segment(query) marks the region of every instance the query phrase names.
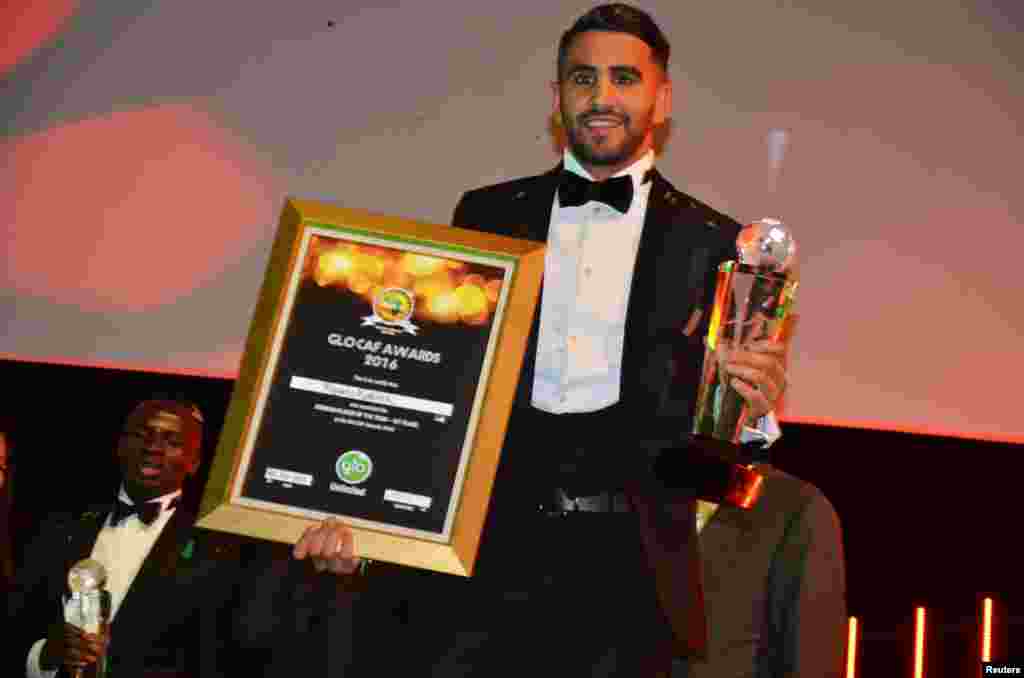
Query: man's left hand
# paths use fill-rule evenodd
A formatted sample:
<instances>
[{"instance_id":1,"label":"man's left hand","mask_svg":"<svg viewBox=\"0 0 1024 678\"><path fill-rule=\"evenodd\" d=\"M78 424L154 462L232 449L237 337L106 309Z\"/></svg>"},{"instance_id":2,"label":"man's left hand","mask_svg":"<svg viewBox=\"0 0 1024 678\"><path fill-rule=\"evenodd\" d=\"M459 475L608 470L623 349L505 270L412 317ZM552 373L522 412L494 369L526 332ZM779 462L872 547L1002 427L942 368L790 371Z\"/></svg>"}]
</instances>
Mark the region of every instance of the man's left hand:
<instances>
[{"instance_id":1,"label":"man's left hand","mask_svg":"<svg viewBox=\"0 0 1024 678\"><path fill-rule=\"evenodd\" d=\"M347 526L335 519L329 519L317 525L307 528L293 548L293 555L298 561L310 557L317 572L327 571L336 574L351 574L359 567L361 559L354 555L354 541L352 532Z\"/></svg>"},{"instance_id":2,"label":"man's left hand","mask_svg":"<svg viewBox=\"0 0 1024 678\"><path fill-rule=\"evenodd\" d=\"M785 388L786 380L784 361L786 347L784 343L765 340L754 342L730 354L724 369L733 376L730 383L746 401L749 409L749 419L754 420L764 416L773 410Z\"/></svg>"}]
</instances>

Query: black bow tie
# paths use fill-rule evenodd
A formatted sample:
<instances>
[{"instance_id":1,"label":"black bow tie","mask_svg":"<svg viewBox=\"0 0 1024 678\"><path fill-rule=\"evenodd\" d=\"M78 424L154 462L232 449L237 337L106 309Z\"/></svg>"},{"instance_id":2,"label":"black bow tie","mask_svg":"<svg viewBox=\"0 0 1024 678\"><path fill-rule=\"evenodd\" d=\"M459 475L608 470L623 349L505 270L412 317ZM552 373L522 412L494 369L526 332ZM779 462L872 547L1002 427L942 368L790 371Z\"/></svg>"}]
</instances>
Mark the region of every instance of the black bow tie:
<instances>
[{"instance_id":1,"label":"black bow tie","mask_svg":"<svg viewBox=\"0 0 1024 678\"><path fill-rule=\"evenodd\" d=\"M159 501L152 501L134 504L128 504L119 499L115 503L112 509L111 525L115 526L119 524L127 518L133 515L137 515L139 520L146 525L151 525L162 510L162 503ZM177 497L168 504L167 509L172 508L177 505L178 499Z\"/></svg>"},{"instance_id":2,"label":"black bow tie","mask_svg":"<svg viewBox=\"0 0 1024 678\"><path fill-rule=\"evenodd\" d=\"M596 201L604 203L624 214L629 210L633 197L633 181L630 175L619 176L600 182L594 182L567 170L563 170L559 188L559 204L564 207L569 206L579 206L591 201Z\"/></svg>"}]
</instances>

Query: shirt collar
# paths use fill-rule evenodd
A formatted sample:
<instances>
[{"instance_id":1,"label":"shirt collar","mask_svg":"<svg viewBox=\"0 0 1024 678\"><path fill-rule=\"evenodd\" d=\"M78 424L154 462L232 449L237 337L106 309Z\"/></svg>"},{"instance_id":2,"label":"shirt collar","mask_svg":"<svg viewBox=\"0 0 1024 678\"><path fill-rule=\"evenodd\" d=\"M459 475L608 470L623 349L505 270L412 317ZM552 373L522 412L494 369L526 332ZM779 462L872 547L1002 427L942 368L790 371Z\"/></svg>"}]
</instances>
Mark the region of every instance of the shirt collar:
<instances>
[{"instance_id":1,"label":"shirt collar","mask_svg":"<svg viewBox=\"0 0 1024 678\"><path fill-rule=\"evenodd\" d=\"M161 503L161 510L167 510L169 503L182 494L182 489L178 490L149 500L147 501L157 501ZM124 486L122 485L119 492L119 500L127 504L132 505L135 503L128 494Z\"/></svg>"},{"instance_id":2,"label":"shirt collar","mask_svg":"<svg viewBox=\"0 0 1024 678\"><path fill-rule=\"evenodd\" d=\"M629 166L616 173L613 177L628 175L633 179L634 190L638 190L642 185L645 174L654 166L655 155L653 149L651 149ZM593 177L582 166L567 147L563 153L563 165L566 170L592 181Z\"/></svg>"}]
</instances>

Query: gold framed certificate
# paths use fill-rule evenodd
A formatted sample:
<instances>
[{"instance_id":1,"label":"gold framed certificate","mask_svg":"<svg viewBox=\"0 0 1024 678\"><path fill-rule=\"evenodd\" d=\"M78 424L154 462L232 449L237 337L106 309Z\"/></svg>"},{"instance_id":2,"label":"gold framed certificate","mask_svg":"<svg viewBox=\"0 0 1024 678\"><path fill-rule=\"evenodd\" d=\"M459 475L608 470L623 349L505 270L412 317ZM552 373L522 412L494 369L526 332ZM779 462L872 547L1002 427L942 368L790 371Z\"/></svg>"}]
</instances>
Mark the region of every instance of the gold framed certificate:
<instances>
[{"instance_id":1,"label":"gold framed certificate","mask_svg":"<svg viewBox=\"0 0 1024 678\"><path fill-rule=\"evenodd\" d=\"M353 528L358 556L467 576L471 575L540 285L544 244L337 207L314 201L289 199L284 207L200 512L199 526L278 541L295 542L308 525L334 515Z\"/></svg>"}]
</instances>

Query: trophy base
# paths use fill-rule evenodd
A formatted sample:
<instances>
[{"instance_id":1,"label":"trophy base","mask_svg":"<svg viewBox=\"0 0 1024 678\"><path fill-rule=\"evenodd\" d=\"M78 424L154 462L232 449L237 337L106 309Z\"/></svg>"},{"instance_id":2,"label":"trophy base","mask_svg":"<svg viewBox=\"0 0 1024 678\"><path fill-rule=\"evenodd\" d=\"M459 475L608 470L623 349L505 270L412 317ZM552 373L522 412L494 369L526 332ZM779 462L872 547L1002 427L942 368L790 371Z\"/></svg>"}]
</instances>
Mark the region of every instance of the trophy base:
<instances>
[{"instance_id":1,"label":"trophy base","mask_svg":"<svg viewBox=\"0 0 1024 678\"><path fill-rule=\"evenodd\" d=\"M743 450L740 445L700 435L693 434L680 444L662 451L654 463L654 476L670 493L688 495L695 498L745 509L753 508L760 496L763 486L763 476L755 471L744 458Z\"/></svg>"}]
</instances>

